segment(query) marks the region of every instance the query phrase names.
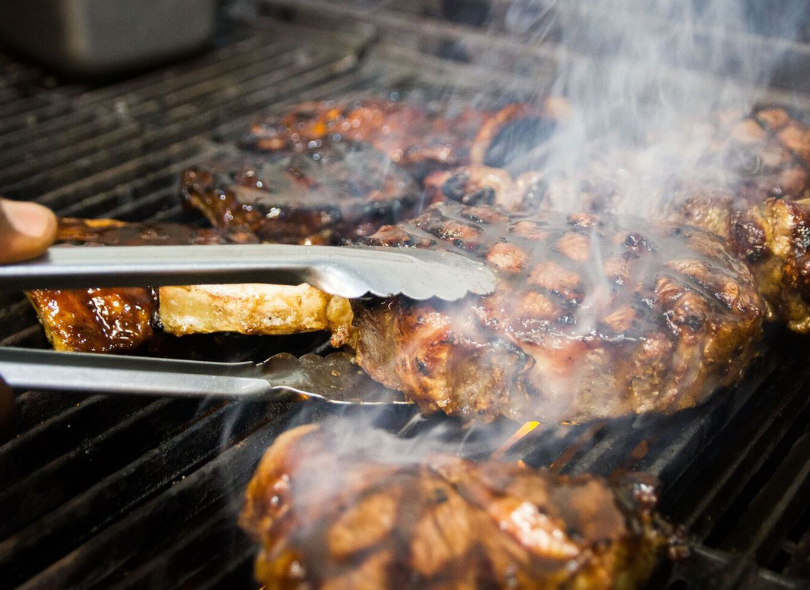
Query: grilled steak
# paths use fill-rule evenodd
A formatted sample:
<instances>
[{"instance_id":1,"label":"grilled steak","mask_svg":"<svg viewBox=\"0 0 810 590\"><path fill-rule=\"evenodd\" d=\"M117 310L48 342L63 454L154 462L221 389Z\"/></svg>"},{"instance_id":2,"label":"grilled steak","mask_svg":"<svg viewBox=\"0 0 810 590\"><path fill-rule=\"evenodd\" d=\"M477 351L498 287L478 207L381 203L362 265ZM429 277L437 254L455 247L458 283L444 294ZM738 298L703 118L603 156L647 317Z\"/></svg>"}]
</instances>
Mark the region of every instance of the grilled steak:
<instances>
[{"instance_id":1,"label":"grilled steak","mask_svg":"<svg viewBox=\"0 0 810 590\"><path fill-rule=\"evenodd\" d=\"M437 204L410 223L386 227L365 241L372 245L411 246L451 250L484 260L500 274L495 293L454 302L414 302L401 298L355 302L354 331L358 363L375 379L406 394L428 413L440 410L450 414L487 419L500 414L518 420L584 420L647 411L668 411L690 407L704 400L715 388L735 383L754 354L761 333L762 307L750 272L726 251L720 239L698 229L631 218L552 213L506 215L490 207Z\"/></svg>"},{"instance_id":2,"label":"grilled steak","mask_svg":"<svg viewBox=\"0 0 810 590\"><path fill-rule=\"evenodd\" d=\"M783 109L767 108L746 116L731 112L719 112L712 123L697 123L678 137L654 137L641 144L624 145L613 140L591 146L589 157L576 168L528 172L513 178L501 170L472 166L434 173L425 180L427 195L435 201L443 198L468 204L487 203L512 211L558 210L620 213L631 212L645 217L698 226L723 238L732 252L746 262L755 277L770 320L784 321L793 331L810 332L810 191L810 127L791 118Z\"/></svg>"},{"instance_id":3,"label":"grilled steak","mask_svg":"<svg viewBox=\"0 0 810 590\"><path fill-rule=\"evenodd\" d=\"M213 226L231 231L240 230L256 235L260 240L276 243L311 244L337 244L344 238L354 238L371 233L384 224L408 218L418 211L421 204L421 191L409 175L391 163L388 157L370 147L337 144L332 146L271 158L243 153L219 159L207 166L198 166L184 171L181 181L181 192L187 204L205 215Z\"/></svg>"},{"instance_id":4,"label":"grilled steak","mask_svg":"<svg viewBox=\"0 0 810 590\"><path fill-rule=\"evenodd\" d=\"M734 254L746 262L754 275L765 303L768 318L785 322L793 331L810 332L810 279L805 269L810 263L807 256L810 239L807 229L810 225L810 170L810 128L792 119L782 109L762 109L747 117L727 112L703 135L694 140L703 147L710 145L696 166L661 180L654 177L641 186L657 182L658 196L649 201L662 204L646 212L649 217L659 216L704 228L724 238ZM621 208L628 190L625 185L609 202L612 210ZM689 146L670 141L671 150L687 154L696 151ZM639 170L639 163L625 161L620 165L626 170ZM630 202L638 202L638 198L630 198ZM678 169L688 168L681 163Z\"/></svg>"},{"instance_id":5,"label":"grilled steak","mask_svg":"<svg viewBox=\"0 0 810 590\"><path fill-rule=\"evenodd\" d=\"M299 104L281 118L272 118L253 125L248 143L255 149L266 151L290 150L301 151L313 144L318 146L340 142L367 143L387 155L395 163L421 179L429 171L473 163L500 167L533 146L543 142L553 133L558 122L565 120L570 109L565 99L551 98L538 107L512 103L499 110L480 110L466 106L460 107L451 101L427 102L410 99L401 100L374 98L343 103L329 101Z\"/></svg>"},{"instance_id":6,"label":"grilled steak","mask_svg":"<svg viewBox=\"0 0 810 590\"><path fill-rule=\"evenodd\" d=\"M117 288L74 290L40 290L27 293L45 330L46 336L56 350L87 352L121 352L134 350L150 342L156 334L155 326L159 326L158 332L179 336L204 333L229 332L244 334L279 335L324 330L332 331L334 344L339 346L346 337L352 320L351 307L345 299L329 295L308 285L288 286L248 284L220 286L209 285L161 287L157 290L142 288ZM223 233L209 229L198 229L178 224L128 224L111 220L80 220L62 219L60 223L58 241L76 245L155 245L243 243L257 241L251 234Z\"/></svg>"},{"instance_id":7,"label":"grilled steak","mask_svg":"<svg viewBox=\"0 0 810 590\"><path fill-rule=\"evenodd\" d=\"M397 442L386 439L370 444L352 443L334 427L303 426L282 434L265 454L249 487L240 525L262 546L255 566L256 578L269 589L429 588L637 588L646 582L660 558L677 544L668 527L654 516L655 492L649 479L639 475L614 484L594 476L567 477L514 464L493 462L475 463L445 454L414 458L412 452L388 457Z\"/></svg>"}]
</instances>

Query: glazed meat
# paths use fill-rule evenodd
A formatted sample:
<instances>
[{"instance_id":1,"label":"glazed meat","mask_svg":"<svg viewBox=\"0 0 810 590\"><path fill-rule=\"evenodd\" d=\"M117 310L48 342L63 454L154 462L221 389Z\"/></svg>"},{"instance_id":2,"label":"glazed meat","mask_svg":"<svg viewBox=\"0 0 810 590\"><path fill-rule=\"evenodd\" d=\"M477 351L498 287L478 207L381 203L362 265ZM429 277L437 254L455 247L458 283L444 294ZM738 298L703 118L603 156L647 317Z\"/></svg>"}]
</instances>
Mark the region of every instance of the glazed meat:
<instances>
[{"instance_id":1,"label":"glazed meat","mask_svg":"<svg viewBox=\"0 0 810 590\"><path fill-rule=\"evenodd\" d=\"M439 301L415 302L400 298L355 302L354 344L359 364L375 379L405 394L428 413L441 410L449 414L487 419L501 414L516 420L579 421L645 411L672 411L696 405L719 387L736 383L754 354L761 334L762 307L750 272L727 252L719 239L701 230L668 223L657 224L635 218L554 213L505 215L490 207L437 204L410 223L386 227L366 240L366 244L444 249L483 260L499 273L499 282L494 294L448 303Z\"/></svg>"},{"instance_id":2,"label":"glazed meat","mask_svg":"<svg viewBox=\"0 0 810 590\"><path fill-rule=\"evenodd\" d=\"M693 169L664 180L661 184L658 213L650 210L649 217L658 216L704 228L725 239L733 253L746 262L754 275L765 303L768 318L784 322L793 330L805 333L810 331L810 281L806 268L810 263L807 256L810 245L810 204L807 200L810 183L810 128L791 118L782 109L762 109L745 118L733 113L721 113L707 140L699 137L698 144L710 146ZM611 209L621 208L622 196ZM681 151L689 153L688 146Z\"/></svg>"},{"instance_id":3,"label":"glazed meat","mask_svg":"<svg viewBox=\"0 0 810 590\"><path fill-rule=\"evenodd\" d=\"M27 293L49 340L55 350L89 352L118 352L140 348L154 337L152 319L157 307L155 292L146 288L105 288L80 290L35 290ZM216 231L202 230L177 224L129 224L112 220L93 220L61 219L56 241L66 244L96 246L141 244L145 245L194 243L199 244L221 243L222 239Z\"/></svg>"},{"instance_id":4,"label":"glazed meat","mask_svg":"<svg viewBox=\"0 0 810 590\"><path fill-rule=\"evenodd\" d=\"M242 153L222 158L206 166L198 166L184 171L181 181L181 192L188 206L203 213L214 227L231 231L246 231L267 242L302 244L337 244L344 238L353 238L369 234L384 224L410 218L421 206L421 191L409 175L391 163L387 156L369 147L337 144L332 146L270 158Z\"/></svg>"},{"instance_id":5,"label":"glazed meat","mask_svg":"<svg viewBox=\"0 0 810 590\"><path fill-rule=\"evenodd\" d=\"M764 108L746 116L733 112L718 112L713 121L695 123L679 135L649 137L645 142L626 144L613 138L591 145L588 156L576 166L525 173L513 178L502 170L472 166L434 173L425 180L426 194L434 200L449 199L467 204L490 203L507 210L535 212L548 210L628 213L701 227L723 238L732 252L750 267L765 303L767 318L785 322L793 331L810 332L810 232L810 167L810 128L777 108Z\"/></svg>"},{"instance_id":6,"label":"glazed meat","mask_svg":"<svg viewBox=\"0 0 810 590\"><path fill-rule=\"evenodd\" d=\"M339 345L346 338L352 319L352 311L347 300L329 295L308 285L288 286L253 284L227 285L166 286L155 290L144 288L116 288L73 290L40 290L27 293L48 338L55 350L86 352L127 352L143 347L160 334L183 335L226 332L245 334L278 335L325 330L332 331L334 344ZM227 233L176 224L128 224L111 220L80 220L62 219L60 223L58 240L67 244L92 246L115 245L156 245L244 243L257 241L251 234Z\"/></svg>"},{"instance_id":7,"label":"glazed meat","mask_svg":"<svg viewBox=\"0 0 810 590\"><path fill-rule=\"evenodd\" d=\"M266 453L250 485L239 524L262 546L255 567L256 577L267 589L422 588L438 589L515 588L537 589L576 588L630 589L642 586L669 548L674 554L678 541L654 513L655 491L649 479L639 475L613 484L594 476L567 477L514 464L491 462L475 463L445 454L414 458L412 453L397 455L394 441L384 440L369 444L351 443L333 427L302 426L281 435Z\"/></svg>"},{"instance_id":8,"label":"glazed meat","mask_svg":"<svg viewBox=\"0 0 810 590\"><path fill-rule=\"evenodd\" d=\"M418 178L433 170L468 164L501 166L525 151L547 140L569 113L569 105L564 99L551 98L537 106L510 104L498 110L475 109L468 106L460 106L452 101L423 101L408 99L373 98L341 103L330 101L298 105L285 115L254 124L249 142L256 149L266 151L290 150L301 151L312 145L319 146L344 142L363 143L371 145Z\"/></svg>"}]
</instances>

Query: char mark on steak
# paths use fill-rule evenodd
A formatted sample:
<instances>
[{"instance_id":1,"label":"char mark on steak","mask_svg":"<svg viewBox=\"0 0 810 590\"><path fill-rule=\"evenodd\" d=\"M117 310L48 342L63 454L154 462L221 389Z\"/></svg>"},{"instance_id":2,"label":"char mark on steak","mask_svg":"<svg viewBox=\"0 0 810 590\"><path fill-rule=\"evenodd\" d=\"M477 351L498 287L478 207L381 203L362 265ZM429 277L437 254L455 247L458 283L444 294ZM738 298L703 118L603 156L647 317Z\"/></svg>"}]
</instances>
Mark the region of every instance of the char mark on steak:
<instances>
[{"instance_id":1,"label":"char mark on steak","mask_svg":"<svg viewBox=\"0 0 810 590\"><path fill-rule=\"evenodd\" d=\"M507 215L491 207L448 203L434 205L414 221L384 228L364 241L370 245L411 246L449 250L482 260L498 272L498 285L494 294L453 302L415 302L400 298L354 302L354 345L360 365L375 379L406 394L425 411L488 419L501 414L517 420L580 421L646 411L671 411L690 407L706 399L716 388L736 383L755 353L761 333L762 306L749 270L729 254L719 239L699 229L664 222L654 223L636 218L553 213Z\"/></svg>"},{"instance_id":2,"label":"char mark on steak","mask_svg":"<svg viewBox=\"0 0 810 590\"><path fill-rule=\"evenodd\" d=\"M644 585L660 558L681 548L678 536L654 514L655 492L651 478L635 476L612 482L591 475L569 477L512 463L485 462L476 463L441 453L414 458L412 451L399 457L386 454L397 442L385 439L374 444L351 442L333 426L302 426L282 434L264 456L248 488L240 524L262 546L255 563L257 579L269 589L430 588L632 588ZM371 436L391 436L372 432Z\"/></svg>"}]
</instances>

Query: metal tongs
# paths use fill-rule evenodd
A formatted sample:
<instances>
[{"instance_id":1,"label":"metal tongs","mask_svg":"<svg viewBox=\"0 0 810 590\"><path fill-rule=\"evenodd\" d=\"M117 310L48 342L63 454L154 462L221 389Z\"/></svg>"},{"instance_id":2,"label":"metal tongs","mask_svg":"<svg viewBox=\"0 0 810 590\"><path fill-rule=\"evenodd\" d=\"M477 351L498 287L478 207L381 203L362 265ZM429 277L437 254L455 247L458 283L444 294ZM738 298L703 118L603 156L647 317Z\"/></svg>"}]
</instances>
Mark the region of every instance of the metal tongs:
<instances>
[{"instance_id":1,"label":"metal tongs","mask_svg":"<svg viewBox=\"0 0 810 590\"><path fill-rule=\"evenodd\" d=\"M369 294L384 296L402 295L418 301L435 297L451 301L469 294L487 294L495 288L495 275L484 265L457 254L412 248L337 247L278 245L227 245L219 246L53 247L39 260L0 267L0 288L8 290L61 289L238 283L309 284L334 295L356 298ZM284 400L292 398L313 398L341 404L377 404L404 403L402 396L372 381L346 352L326 356L306 355L299 359L289 354L279 354L262 363L221 363L47 351L0 346L0 374L11 387L29 389L186 397L208 397L239 400Z\"/></svg>"}]
</instances>

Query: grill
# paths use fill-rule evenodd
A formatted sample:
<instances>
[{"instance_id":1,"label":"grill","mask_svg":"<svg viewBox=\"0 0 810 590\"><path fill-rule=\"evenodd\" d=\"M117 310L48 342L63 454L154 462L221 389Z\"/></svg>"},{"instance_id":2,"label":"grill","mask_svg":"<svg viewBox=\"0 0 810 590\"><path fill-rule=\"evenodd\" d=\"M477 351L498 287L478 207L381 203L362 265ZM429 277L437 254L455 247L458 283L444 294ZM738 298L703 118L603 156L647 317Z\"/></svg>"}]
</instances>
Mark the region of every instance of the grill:
<instances>
[{"instance_id":1,"label":"grill","mask_svg":"<svg viewBox=\"0 0 810 590\"><path fill-rule=\"evenodd\" d=\"M176 198L178 171L227 150L251 120L302 100L342 97L404 86L444 88L448 80L464 80L460 93L481 88L523 96L538 92L524 77L499 74L494 85L490 59L507 60L513 73L528 67L541 78L566 51L551 44L528 49L518 41L468 25L439 22L440 6L426 1L419 9L362 11L338 3L276 2L259 16L233 17L223 22L216 48L201 57L124 81L92 86L62 83L31 66L0 55L0 193L13 198L38 200L65 216L197 222L182 211ZM365 413L360 407L340 412L317 405L212 403L29 392L17 392L12 436L0 449L0 580L3 587L252 588L253 546L235 525L241 494L263 451L290 424ZM667 418L644 416L589 424L539 428L510 449L505 457L568 473L595 472L606 476L624 470L645 470L662 480L662 512L687 527L695 543L693 555L654 582L655 587L804 589L810 576L810 509L805 499L810 488L810 366L804 361L810 350L806 340L774 328L767 339L769 349L735 391L717 395L707 405ZM449 445L462 455L479 456L491 452L515 430L504 423L465 429L445 418L416 419L411 409L401 408L372 417L376 424L410 437L440 425ZM0 345L47 346L32 310L22 296L4 294L0 300ZM311 336L284 342L290 352L307 352L317 344ZM790 55L804 55L805 46L795 46ZM807 106L800 94L790 101ZM808 75L787 88L807 83Z\"/></svg>"}]
</instances>

